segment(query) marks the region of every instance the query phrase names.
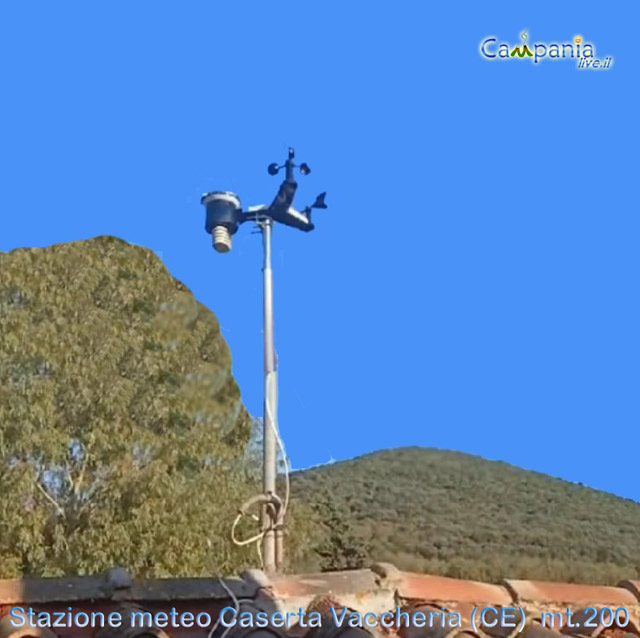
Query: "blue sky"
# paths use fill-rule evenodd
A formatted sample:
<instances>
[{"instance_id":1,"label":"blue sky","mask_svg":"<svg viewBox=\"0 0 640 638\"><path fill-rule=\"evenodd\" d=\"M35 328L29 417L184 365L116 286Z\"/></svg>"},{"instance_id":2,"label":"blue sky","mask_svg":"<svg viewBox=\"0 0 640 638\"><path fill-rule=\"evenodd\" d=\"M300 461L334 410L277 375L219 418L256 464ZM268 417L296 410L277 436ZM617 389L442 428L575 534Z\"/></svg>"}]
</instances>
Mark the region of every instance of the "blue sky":
<instances>
[{"instance_id":1,"label":"blue sky","mask_svg":"<svg viewBox=\"0 0 640 638\"><path fill-rule=\"evenodd\" d=\"M280 426L295 468L394 446L419 445L455 449L505 461L640 500L637 470L640 417L639 385L638 112L637 3L555 2L518 3L336 2L3 2L0 12L1 145L0 205L4 219L0 251L111 234L158 251L171 271L217 314L234 356L234 370L249 411L260 415L262 403L260 238L242 227L229 256L215 254L203 227L202 191L234 189L246 206L271 201L280 180L266 174L267 163L283 160L289 144L314 172L301 181L296 202L303 206L325 189L330 210L318 212L313 234L277 227L274 239L277 346L280 364ZM574 61L486 61L479 56L479 43L490 34L515 45L526 28L530 41L570 41L578 34L596 45L596 57L614 56L613 67L605 71L577 70Z\"/></svg>"}]
</instances>

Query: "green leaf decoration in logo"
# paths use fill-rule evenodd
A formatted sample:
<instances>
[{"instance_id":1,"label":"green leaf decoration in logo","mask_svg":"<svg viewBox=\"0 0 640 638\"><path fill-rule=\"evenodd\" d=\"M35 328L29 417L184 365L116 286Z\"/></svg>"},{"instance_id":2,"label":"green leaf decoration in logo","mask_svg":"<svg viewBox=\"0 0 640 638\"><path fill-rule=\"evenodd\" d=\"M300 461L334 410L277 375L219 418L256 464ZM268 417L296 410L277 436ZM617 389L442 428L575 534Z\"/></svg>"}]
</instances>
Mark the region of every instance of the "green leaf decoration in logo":
<instances>
[{"instance_id":1,"label":"green leaf decoration in logo","mask_svg":"<svg viewBox=\"0 0 640 638\"><path fill-rule=\"evenodd\" d=\"M528 48L526 44L522 46L522 50L521 52L520 47L515 47L511 53L511 57L514 57L517 53L518 57L523 58L527 55L531 57L533 57L533 55L529 48Z\"/></svg>"}]
</instances>

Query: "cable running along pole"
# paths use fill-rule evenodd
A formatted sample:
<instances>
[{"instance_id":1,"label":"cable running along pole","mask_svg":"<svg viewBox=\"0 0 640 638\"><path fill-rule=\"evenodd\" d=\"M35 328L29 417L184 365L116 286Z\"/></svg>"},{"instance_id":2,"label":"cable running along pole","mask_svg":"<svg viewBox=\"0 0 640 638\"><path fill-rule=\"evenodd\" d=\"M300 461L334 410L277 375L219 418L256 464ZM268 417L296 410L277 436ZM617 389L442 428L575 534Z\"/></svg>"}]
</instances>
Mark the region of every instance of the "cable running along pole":
<instances>
[{"instance_id":1,"label":"cable running along pole","mask_svg":"<svg viewBox=\"0 0 640 638\"><path fill-rule=\"evenodd\" d=\"M258 225L262 233L264 255L263 272L264 398L263 431L263 495L253 498L243 505L232 529L232 537L237 544L243 545L257 540L262 542L262 557L265 571L272 573L282 571L284 564L283 521L288 500L288 491L283 502L276 493L276 485L278 454L278 443L284 458L284 448L279 435L277 415L278 390L277 385L277 359L274 342L273 290L273 273L271 264L272 232L276 222L308 232L314 229L311 219L312 209L326 209L325 192L318 195L314 203L299 211L292 206L297 187L293 170L297 167L302 175L307 175L312 171L306 163L298 165L293 162L295 155L293 148L289 148L287 159L283 165L273 163L268 166L269 175L277 175L281 169L285 168L285 177L272 204L249 207L243 212L239 197L234 193L227 191L212 191L203 195L201 201L206 208L205 230L212 235L214 249L221 253L230 252L232 245L232 237L242 223L250 221ZM261 532L247 541L236 541L235 536L236 525L249 507L258 503L262 505Z\"/></svg>"}]
</instances>

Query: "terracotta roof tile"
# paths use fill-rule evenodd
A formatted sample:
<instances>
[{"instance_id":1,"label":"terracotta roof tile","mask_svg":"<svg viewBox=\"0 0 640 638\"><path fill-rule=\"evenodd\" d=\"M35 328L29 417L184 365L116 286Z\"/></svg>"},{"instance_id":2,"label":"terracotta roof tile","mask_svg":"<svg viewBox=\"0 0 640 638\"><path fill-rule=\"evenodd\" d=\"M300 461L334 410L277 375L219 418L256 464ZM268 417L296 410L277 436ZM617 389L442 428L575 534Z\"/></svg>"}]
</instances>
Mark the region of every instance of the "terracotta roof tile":
<instances>
[{"instance_id":1,"label":"terracotta roof tile","mask_svg":"<svg viewBox=\"0 0 640 638\"><path fill-rule=\"evenodd\" d=\"M638 600L629 590L620 587L600 586L552 582L521 580L510 580L505 580L505 585L510 589L517 601L544 603L594 604L634 605Z\"/></svg>"},{"instance_id":2,"label":"terracotta roof tile","mask_svg":"<svg viewBox=\"0 0 640 638\"><path fill-rule=\"evenodd\" d=\"M238 598L283 611L322 609L322 601L363 613L371 612L378 614L398 608L409 612L430 611L460 614L461 626L454 630L435 626L408 632L401 629L396 633L388 628L383 631L361 629L342 635L328 627L321 635L308 635L304 626L295 626L287 633L282 630L274 633L281 638L337 638L338 633L346 638L421 638L613 638L640 638L640 581L623 581L618 587L508 579L502 585L400 571L391 564L376 564L370 569L325 573L283 575L271 578L256 570L243 574L241 579L175 579L131 582L127 574L71 578L0 581L0 617L14 604L43 604L64 609L71 604L76 608L90 609L102 605L105 609L118 604L133 603L156 609L169 608L174 605L183 609L218 609ZM601 618L591 626L585 626L586 607L617 609L622 608L628 612L628 621L618 623ZM512 626L491 626L491 621L478 621L478 609L488 606L495 612L502 610L516 613L517 619ZM556 614L559 620L552 626L541 627L543 613ZM570 607L574 615L571 627L562 615ZM206 631L203 635L192 633L193 638L207 638ZM85 638L85 633L80 633L72 638ZM230 633L228 638L243 638ZM17 638L8 634L0 638ZM171 633L172 638L184 637Z\"/></svg>"},{"instance_id":3,"label":"terracotta roof tile","mask_svg":"<svg viewBox=\"0 0 640 638\"><path fill-rule=\"evenodd\" d=\"M401 582L398 587L398 592L401 597L406 598L437 602L445 602L449 601L473 603L479 604L508 605L512 603L512 598L506 588L497 585L467 580L462 580L444 577L410 573L403 573Z\"/></svg>"}]
</instances>

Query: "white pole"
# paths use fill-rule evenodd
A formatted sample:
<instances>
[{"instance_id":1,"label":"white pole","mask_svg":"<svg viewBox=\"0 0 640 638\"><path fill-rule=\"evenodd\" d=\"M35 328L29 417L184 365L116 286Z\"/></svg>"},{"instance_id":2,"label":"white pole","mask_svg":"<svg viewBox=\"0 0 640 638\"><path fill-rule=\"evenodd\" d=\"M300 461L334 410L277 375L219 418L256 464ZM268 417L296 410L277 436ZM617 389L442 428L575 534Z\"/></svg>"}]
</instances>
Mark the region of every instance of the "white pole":
<instances>
[{"instance_id":1,"label":"white pole","mask_svg":"<svg viewBox=\"0 0 640 638\"><path fill-rule=\"evenodd\" d=\"M274 342L273 293L273 276L271 262L271 245L273 221L268 218L260 222L263 236L264 260L263 272L264 292L264 391L263 438L263 490L267 497L276 494L277 448L276 444L277 420L277 367ZM272 505L266 504L263 513L263 525L266 530L263 541L263 558L265 571L274 573L279 566L276 560L276 534L274 528L278 514Z\"/></svg>"}]
</instances>

